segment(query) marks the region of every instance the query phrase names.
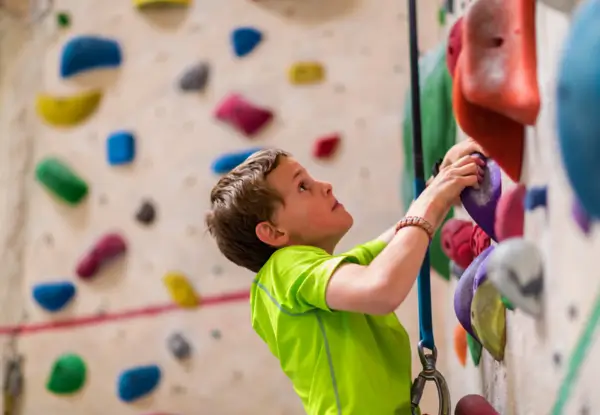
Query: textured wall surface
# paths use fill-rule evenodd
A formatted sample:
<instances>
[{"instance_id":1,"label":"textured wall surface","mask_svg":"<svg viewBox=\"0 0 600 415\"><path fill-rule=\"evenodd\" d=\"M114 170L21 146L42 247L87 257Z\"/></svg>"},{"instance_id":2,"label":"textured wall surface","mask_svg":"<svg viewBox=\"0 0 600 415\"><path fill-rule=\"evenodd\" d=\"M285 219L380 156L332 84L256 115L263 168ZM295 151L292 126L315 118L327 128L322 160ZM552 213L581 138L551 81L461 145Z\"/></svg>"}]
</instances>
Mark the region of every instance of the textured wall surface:
<instances>
[{"instance_id":1,"label":"textured wall surface","mask_svg":"<svg viewBox=\"0 0 600 415\"><path fill-rule=\"evenodd\" d=\"M161 277L174 269L188 275L201 295L209 296L247 289L253 276L226 262L204 231L203 216L215 178L209 165L217 154L256 145L278 145L292 152L319 177L332 181L337 195L355 216L355 225L340 250L376 236L402 216L398 185L401 166L401 115L408 77L406 10L404 2L351 0L229 2L220 0L197 1L187 10L139 13L129 1L56 0L52 12L68 11L72 20L71 28L58 29L53 13L36 22L1 14L0 143L0 233L2 324L33 324L104 315L170 302ZM102 324L23 333L17 346L25 356L26 393L22 413L28 415L111 414L122 415L161 411L190 415L277 414L302 414L299 402L272 355L251 330L247 303L240 302ZM123 50L123 65L116 70L102 70L66 81L59 77L58 64L64 42L80 34L102 35L119 40ZM56 129L42 122L33 109L37 92L65 95L97 87L105 92L99 109L87 122L74 128ZM212 118L214 107L229 92L242 92L250 101L275 109L276 122L252 142ZM34 179L34 165L45 156L58 156L89 182L90 193L82 205L68 208L49 195ZM103 233L119 231L129 242L129 253L92 282L77 281L73 271L79 258ZM44 389L53 360L65 352L79 353L88 364L89 376L84 391L72 397L56 397ZM126 367L157 363L163 370L163 379L153 396L135 405L123 404L115 395L117 375ZM73 305L51 317L31 300L31 285L56 279L68 279L77 283L78 293ZM137 137L137 158L131 166L110 167L105 160L105 140L112 131L129 128ZM320 60L326 67L328 77L322 85L295 88L287 83L287 70L296 60ZM233 56L229 42L230 31L240 25L252 25L263 31L266 39L251 55L241 60ZM175 85L183 70L200 60L208 60L212 70L208 89L202 94L182 94ZM311 160L312 140L332 132L340 132L344 140L339 156L328 164ZM421 49L433 47L440 35L435 1L420 1ZM194 348L192 361L183 366L168 354L164 341L175 330L184 332ZM158 220L151 228L143 228L132 219L142 199L149 197L158 205ZM441 352L446 283L434 278L435 321ZM415 293L398 312L416 344L418 330ZM425 398L423 408L436 408Z\"/></svg>"}]
</instances>

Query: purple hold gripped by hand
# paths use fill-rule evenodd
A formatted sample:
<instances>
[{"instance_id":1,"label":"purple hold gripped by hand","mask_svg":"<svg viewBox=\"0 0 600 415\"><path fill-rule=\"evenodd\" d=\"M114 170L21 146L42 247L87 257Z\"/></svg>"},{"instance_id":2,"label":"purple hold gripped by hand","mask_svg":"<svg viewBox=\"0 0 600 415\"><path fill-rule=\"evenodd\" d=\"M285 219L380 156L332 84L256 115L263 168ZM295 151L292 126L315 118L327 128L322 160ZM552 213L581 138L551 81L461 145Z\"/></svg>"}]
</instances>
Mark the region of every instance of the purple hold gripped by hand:
<instances>
[{"instance_id":1,"label":"purple hold gripped by hand","mask_svg":"<svg viewBox=\"0 0 600 415\"><path fill-rule=\"evenodd\" d=\"M501 171L496 162L491 159L487 159L479 153L473 153L486 161L486 165L484 168L484 179L477 190L473 187L465 188L461 194L461 201L465 209L476 223L495 241L497 241L495 233L495 224L496 208L502 192L502 182Z\"/></svg>"}]
</instances>

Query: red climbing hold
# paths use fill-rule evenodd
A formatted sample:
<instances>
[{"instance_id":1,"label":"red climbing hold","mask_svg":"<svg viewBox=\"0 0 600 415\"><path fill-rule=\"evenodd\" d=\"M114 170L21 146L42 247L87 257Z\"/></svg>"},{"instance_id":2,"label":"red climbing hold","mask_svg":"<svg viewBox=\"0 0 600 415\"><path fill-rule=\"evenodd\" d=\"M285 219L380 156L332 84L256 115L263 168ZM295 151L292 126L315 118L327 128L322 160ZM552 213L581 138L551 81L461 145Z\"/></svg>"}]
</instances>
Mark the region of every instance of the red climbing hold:
<instances>
[{"instance_id":1,"label":"red climbing hold","mask_svg":"<svg viewBox=\"0 0 600 415\"><path fill-rule=\"evenodd\" d=\"M338 134L334 134L326 136L317 139L314 144L313 151L313 157L320 159L324 159L332 157L338 149L341 139Z\"/></svg>"},{"instance_id":2,"label":"red climbing hold","mask_svg":"<svg viewBox=\"0 0 600 415\"><path fill-rule=\"evenodd\" d=\"M483 229L476 224L475 224L472 229L471 237L470 242L470 246L473 257L477 257L486 249L491 245L491 239Z\"/></svg>"},{"instance_id":3,"label":"red climbing hold","mask_svg":"<svg viewBox=\"0 0 600 415\"><path fill-rule=\"evenodd\" d=\"M500 415L490 404L486 399L479 395L466 395L458 401L455 410L455 415Z\"/></svg>"},{"instance_id":4,"label":"red climbing hold","mask_svg":"<svg viewBox=\"0 0 600 415\"><path fill-rule=\"evenodd\" d=\"M521 175L523 159L525 126L505 116L469 102L462 93L464 50L460 56L455 69L453 89L453 107L457 123L466 134L478 142L506 173L513 181L518 182Z\"/></svg>"},{"instance_id":5,"label":"red climbing hold","mask_svg":"<svg viewBox=\"0 0 600 415\"><path fill-rule=\"evenodd\" d=\"M249 137L253 136L257 133L271 121L274 115L270 110L258 106L251 103L238 94L232 94L227 97L219 104L215 113L216 118L224 122L229 124L240 132Z\"/></svg>"},{"instance_id":6,"label":"red climbing hold","mask_svg":"<svg viewBox=\"0 0 600 415\"><path fill-rule=\"evenodd\" d=\"M473 225L470 221L462 220L453 218L448 220L444 225L441 232L442 249L448 258L452 260L461 267L465 269L468 267L474 258L471 250L470 243Z\"/></svg>"},{"instance_id":7,"label":"red climbing hold","mask_svg":"<svg viewBox=\"0 0 600 415\"><path fill-rule=\"evenodd\" d=\"M450 31L448 39L447 48L447 53L446 58L448 70L451 76L453 76L457 61L459 56L462 49L462 32L463 16L455 22Z\"/></svg>"},{"instance_id":8,"label":"red climbing hold","mask_svg":"<svg viewBox=\"0 0 600 415\"><path fill-rule=\"evenodd\" d=\"M126 249L126 244L123 238L117 234L111 233L104 236L99 240L96 243L88 253L82 258L77 266L76 271L77 275L81 278L86 279L93 277L100 269L104 264L125 253Z\"/></svg>"},{"instance_id":9,"label":"red climbing hold","mask_svg":"<svg viewBox=\"0 0 600 415\"><path fill-rule=\"evenodd\" d=\"M524 200L527 190L524 185L518 184L507 191L502 195L497 205L495 227L495 232L499 242L512 237L522 237L524 233L524 221L525 217Z\"/></svg>"},{"instance_id":10,"label":"red climbing hold","mask_svg":"<svg viewBox=\"0 0 600 415\"><path fill-rule=\"evenodd\" d=\"M463 69L462 91L466 99L473 104L492 110L522 124L534 125L540 109L540 101L537 72L535 21L536 0L477 0L466 12L463 25L463 43L462 47Z\"/></svg>"}]
</instances>

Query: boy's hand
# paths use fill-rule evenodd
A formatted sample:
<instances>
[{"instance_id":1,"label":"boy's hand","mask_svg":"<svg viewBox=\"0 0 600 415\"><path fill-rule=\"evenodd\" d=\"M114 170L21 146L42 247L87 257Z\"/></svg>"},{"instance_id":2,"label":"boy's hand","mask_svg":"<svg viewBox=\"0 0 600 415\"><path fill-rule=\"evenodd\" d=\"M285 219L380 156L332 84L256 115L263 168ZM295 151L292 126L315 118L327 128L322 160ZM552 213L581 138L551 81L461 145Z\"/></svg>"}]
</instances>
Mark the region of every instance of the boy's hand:
<instances>
[{"instance_id":1,"label":"boy's hand","mask_svg":"<svg viewBox=\"0 0 600 415\"><path fill-rule=\"evenodd\" d=\"M461 142L456 144L448 150L440 166L440 171L447 167L448 167L463 157L471 154L477 151L487 157L488 155L480 145L471 138L467 138L467 139Z\"/></svg>"}]
</instances>

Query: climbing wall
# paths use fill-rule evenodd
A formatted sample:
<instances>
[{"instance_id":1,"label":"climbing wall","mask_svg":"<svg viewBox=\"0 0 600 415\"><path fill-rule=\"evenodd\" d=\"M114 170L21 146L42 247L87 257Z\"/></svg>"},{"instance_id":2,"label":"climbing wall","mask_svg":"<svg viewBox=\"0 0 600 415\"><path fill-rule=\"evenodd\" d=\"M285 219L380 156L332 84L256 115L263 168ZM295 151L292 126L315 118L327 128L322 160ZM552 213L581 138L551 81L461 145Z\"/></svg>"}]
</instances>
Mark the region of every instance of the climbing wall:
<instances>
[{"instance_id":1,"label":"climbing wall","mask_svg":"<svg viewBox=\"0 0 600 415\"><path fill-rule=\"evenodd\" d=\"M447 312L446 337L449 343L448 378L455 403L466 394L482 394L501 415L526 414L579 415L600 413L600 401L594 387L598 380L600 338L597 334L600 286L594 264L600 248L600 238L594 228L597 188L583 187L595 173L597 126L592 110L599 97L589 82L598 82L597 65L587 58L598 48L597 21L600 5L597 1L476 1L456 2L447 22L449 38L462 39L462 45L451 39L455 114L460 127L459 140L471 136L484 145L498 165L490 168L490 182L484 183L490 191L501 166L502 195L489 196L497 202L490 214L488 199L468 202L456 216L466 221L446 230L450 257L456 262L467 262L457 269L451 285ZM502 99L489 100L495 87L506 91ZM475 121L475 111L479 111L486 123L482 129ZM458 35L455 24L462 16L462 35ZM578 13L572 13L578 2L587 9ZM518 84L520 94L511 96L509 90ZM474 231L467 230L473 219L480 227ZM479 338L480 342L465 334L466 329ZM509 52L512 60L499 63ZM472 250L459 248L470 241ZM508 71L510 77L502 81L503 71ZM469 84L478 78L479 86ZM532 57L537 50L537 65ZM460 48L459 64L455 59Z\"/></svg>"},{"instance_id":2,"label":"climbing wall","mask_svg":"<svg viewBox=\"0 0 600 415\"><path fill-rule=\"evenodd\" d=\"M301 414L301 405L271 354L251 330L246 294L253 275L226 262L204 230L203 215L208 206L209 191L219 176L260 146L280 146L292 152L318 176L332 181L337 195L354 214L356 224L341 249L374 237L402 216L397 185L401 167L400 131L402 107L408 76L405 2L353 0L302 1L272 0L226 2L221 0L177 1L155 8L152 1L106 1L56 0L50 10L13 13L1 8L1 77L0 234L1 339L7 360L2 368L22 368L22 389L18 370L8 373L10 393L24 392L19 407L24 415L113 414ZM432 47L440 36L436 1L420 3L421 48ZM414 292L398 313L415 342L418 331ZM445 297L445 282L434 278L433 300ZM437 306L433 319L441 338L443 309ZM428 391L422 407L434 408Z\"/></svg>"}]
</instances>

